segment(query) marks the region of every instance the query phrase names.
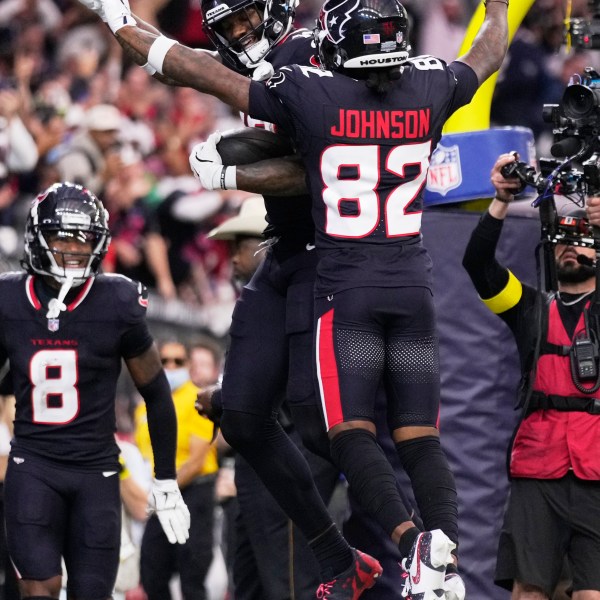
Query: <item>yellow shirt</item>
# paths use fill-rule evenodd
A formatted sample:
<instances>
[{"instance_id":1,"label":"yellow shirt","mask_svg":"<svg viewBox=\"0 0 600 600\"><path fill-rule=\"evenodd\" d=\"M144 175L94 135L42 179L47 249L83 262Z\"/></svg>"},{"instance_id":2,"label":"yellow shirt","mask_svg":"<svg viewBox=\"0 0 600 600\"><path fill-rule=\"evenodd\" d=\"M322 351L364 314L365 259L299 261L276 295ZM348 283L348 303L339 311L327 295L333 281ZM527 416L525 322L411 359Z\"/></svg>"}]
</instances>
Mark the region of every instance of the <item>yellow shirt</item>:
<instances>
[{"instance_id":1,"label":"yellow shirt","mask_svg":"<svg viewBox=\"0 0 600 600\"><path fill-rule=\"evenodd\" d=\"M172 396L175 408L177 423L176 469L189 460L190 440L195 437L210 443L213 431L213 423L206 418L199 415L194 406L196 400L198 389L192 382L188 381L173 392ZM135 442L145 459L154 464L147 419L146 405L142 401L136 408L134 415L135 433ZM205 475L215 473L218 469L216 444L212 444L207 454L206 459L198 475Z\"/></svg>"}]
</instances>

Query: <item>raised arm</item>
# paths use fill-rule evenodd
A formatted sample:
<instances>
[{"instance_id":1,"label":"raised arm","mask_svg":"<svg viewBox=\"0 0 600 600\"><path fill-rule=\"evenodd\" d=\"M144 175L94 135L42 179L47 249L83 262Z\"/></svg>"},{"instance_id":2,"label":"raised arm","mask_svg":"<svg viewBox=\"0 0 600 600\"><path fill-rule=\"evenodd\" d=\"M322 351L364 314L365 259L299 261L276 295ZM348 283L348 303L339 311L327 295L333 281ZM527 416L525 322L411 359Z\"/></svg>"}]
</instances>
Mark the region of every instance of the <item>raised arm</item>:
<instances>
[{"instance_id":1,"label":"raised arm","mask_svg":"<svg viewBox=\"0 0 600 600\"><path fill-rule=\"evenodd\" d=\"M469 52L456 59L468 65L475 71L480 85L491 75L499 69L506 54L508 46L508 25L507 16L509 0L486 0L486 13L484 21L475 38Z\"/></svg>"},{"instance_id":2,"label":"raised arm","mask_svg":"<svg viewBox=\"0 0 600 600\"><path fill-rule=\"evenodd\" d=\"M156 33L142 29L136 22L127 6L119 0L102 0L102 8L107 24L120 43L130 48L139 55L159 73L179 83L216 97L238 110L248 112L250 80L223 66L208 53L202 53Z\"/></svg>"},{"instance_id":3,"label":"raised arm","mask_svg":"<svg viewBox=\"0 0 600 600\"><path fill-rule=\"evenodd\" d=\"M183 86L187 84L158 73L148 66L146 61L143 56L134 50L123 40L117 36L117 40L120 44L126 53L135 63L144 68L157 80L166 85L173 86ZM150 33L160 36L160 32L152 25L140 19L139 15L133 15L136 22L139 28ZM195 51L204 55L211 57L221 63L221 59L217 51L211 51L204 49L195 49Z\"/></svg>"}]
</instances>

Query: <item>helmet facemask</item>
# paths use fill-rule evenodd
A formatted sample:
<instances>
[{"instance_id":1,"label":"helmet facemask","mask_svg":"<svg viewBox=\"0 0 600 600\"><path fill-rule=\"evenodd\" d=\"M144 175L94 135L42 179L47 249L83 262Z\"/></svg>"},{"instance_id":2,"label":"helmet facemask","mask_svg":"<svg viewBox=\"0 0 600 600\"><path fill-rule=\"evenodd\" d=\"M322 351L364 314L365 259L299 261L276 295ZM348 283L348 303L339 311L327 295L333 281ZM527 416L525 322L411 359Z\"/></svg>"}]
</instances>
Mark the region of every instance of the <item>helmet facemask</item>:
<instances>
[{"instance_id":1,"label":"helmet facemask","mask_svg":"<svg viewBox=\"0 0 600 600\"><path fill-rule=\"evenodd\" d=\"M46 267L47 272L58 282L62 284L70 277L73 281L73 286L78 286L84 283L88 278L96 273L100 262L104 255L103 248L105 240L103 235L86 230L73 229L71 230L39 231L38 235L40 246L45 255L42 261ZM76 238L81 243L91 242L91 251L87 252L67 251L60 251L53 246L53 241L49 241L53 238L68 241ZM79 266L73 264L69 267L69 263L77 262ZM85 258L82 265L81 258Z\"/></svg>"},{"instance_id":2,"label":"helmet facemask","mask_svg":"<svg viewBox=\"0 0 600 600\"><path fill-rule=\"evenodd\" d=\"M96 275L110 243L110 236L108 226L108 214L98 199L82 187L71 184L55 184L35 200L30 211L26 224L24 266L30 272L51 277L62 286L68 279L74 287L82 285L87 279ZM55 238L59 240L71 240L76 239L81 242L91 242L91 250L82 254L76 251L61 252L52 246ZM84 255L84 262L77 258Z\"/></svg>"},{"instance_id":3,"label":"helmet facemask","mask_svg":"<svg viewBox=\"0 0 600 600\"><path fill-rule=\"evenodd\" d=\"M273 46L279 42L291 30L297 0L268 0L264 3L260 1L240 4L229 7L225 2L207 9L203 2L204 29L224 60L237 71L246 72L251 70L263 61ZM224 21L234 15L244 14L250 26L249 30L241 39L230 42L225 32ZM260 23L253 25L253 10L259 17ZM249 37L258 40L250 45L245 45Z\"/></svg>"}]
</instances>

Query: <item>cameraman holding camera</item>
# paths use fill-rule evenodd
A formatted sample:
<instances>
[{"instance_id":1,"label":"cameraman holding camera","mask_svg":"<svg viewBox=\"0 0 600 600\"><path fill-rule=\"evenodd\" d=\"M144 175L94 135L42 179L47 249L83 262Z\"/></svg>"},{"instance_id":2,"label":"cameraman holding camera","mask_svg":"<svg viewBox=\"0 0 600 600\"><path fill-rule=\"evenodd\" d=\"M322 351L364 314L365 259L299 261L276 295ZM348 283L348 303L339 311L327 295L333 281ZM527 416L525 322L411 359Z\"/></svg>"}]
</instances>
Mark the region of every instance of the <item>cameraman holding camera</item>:
<instances>
[{"instance_id":1,"label":"cameraman holding camera","mask_svg":"<svg viewBox=\"0 0 600 600\"><path fill-rule=\"evenodd\" d=\"M502 154L491 171L491 179L497 194L471 236L462 262L484 304L508 325L515 337L523 373L520 402L522 417L515 434L510 454L510 495L500 536L495 579L496 584L512 591L512 600L541 600L551 598L559 581L564 560L568 560L572 577L573 600L600 600L600 404L598 350L599 329L594 307L595 279L595 248L557 243L553 249L559 290L549 294L522 283L495 259L496 248L509 206L522 184L517 177L504 178L500 169L516 160L515 154ZM588 198L589 225L581 208L569 219L559 219L560 224L588 229L590 225L600 225L600 198Z\"/></svg>"}]
</instances>

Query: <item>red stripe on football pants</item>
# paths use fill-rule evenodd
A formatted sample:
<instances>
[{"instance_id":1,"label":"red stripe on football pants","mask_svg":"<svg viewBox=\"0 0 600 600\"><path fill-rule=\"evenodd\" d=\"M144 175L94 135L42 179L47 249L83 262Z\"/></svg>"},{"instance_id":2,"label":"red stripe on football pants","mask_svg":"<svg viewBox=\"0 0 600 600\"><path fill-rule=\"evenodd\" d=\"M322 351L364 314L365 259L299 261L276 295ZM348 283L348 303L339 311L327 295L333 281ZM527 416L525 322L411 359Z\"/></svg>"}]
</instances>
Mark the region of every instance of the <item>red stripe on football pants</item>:
<instances>
[{"instance_id":1,"label":"red stripe on football pants","mask_svg":"<svg viewBox=\"0 0 600 600\"><path fill-rule=\"evenodd\" d=\"M334 347L333 320L335 311L332 309L320 317L317 324L317 337L316 342L317 354L316 358L318 378L321 398L327 430L344 421L341 403L338 372Z\"/></svg>"}]
</instances>

